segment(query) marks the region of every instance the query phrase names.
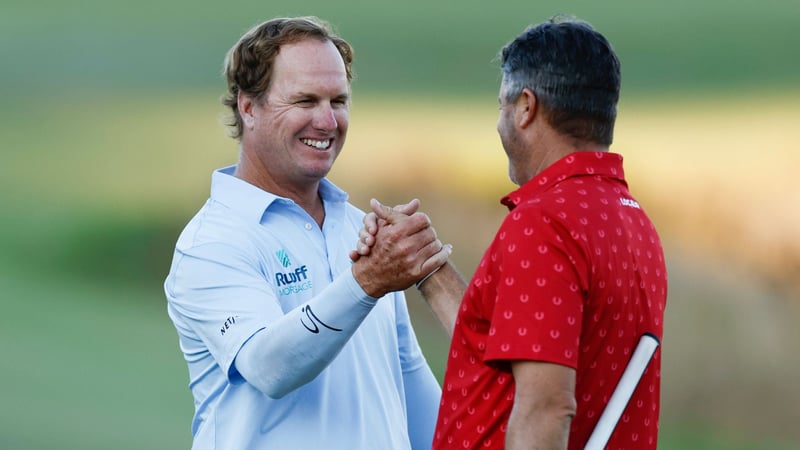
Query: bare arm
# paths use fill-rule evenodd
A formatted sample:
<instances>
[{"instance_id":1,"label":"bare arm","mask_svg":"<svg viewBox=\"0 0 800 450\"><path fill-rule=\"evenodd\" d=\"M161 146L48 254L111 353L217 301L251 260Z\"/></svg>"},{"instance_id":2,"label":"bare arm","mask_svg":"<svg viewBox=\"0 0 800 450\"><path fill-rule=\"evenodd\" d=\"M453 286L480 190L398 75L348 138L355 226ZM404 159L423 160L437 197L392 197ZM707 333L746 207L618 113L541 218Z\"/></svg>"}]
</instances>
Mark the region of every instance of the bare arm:
<instances>
[{"instance_id":1,"label":"bare arm","mask_svg":"<svg viewBox=\"0 0 800 450\"><path fill-rule=\"evenodd\" d=\"M374 238L368 252L351 254L353 274L366 293L373 297L379 297L388 292L404 290L445 263L450 254L450 247L446 247L439 241L427 215L417 212L407 215L380 204L377 200L372 200L371 207L381 211L381 225L375 228L375 233L365 233Z\"/></svg>"},{"instance_id":2,"label":"bare arm","mask_svg":"<svg viewBox=\"0 0 800 450\"><path fill-rule=\"evenodd\" d=\"M462 298L466 289L466 284L463 278L454 265L448 261L439 270L418 286L421 293L434 314L441 323L447 332L448 336L452 337L456 319L460 306Z\"/></svg>"},{"instance_id":3,"label":"bare arm","mask_svg":"<svg viewBox=\"0 0 800 450\"><path fill-rule=\"evenodd\" d=\"M440 253L435 254L431 260L427 261L426 268L419 277L418 288L434 314L444 327L448 335L452 337L455 322L463 295L466 289L466 284L463 278L454 265L446 259L441 259L442 255L448 257L452 252L452 246L446 245ZM419 207L419 202L415 199L404 205L399 205L393 208L388 207L373 199L370 204L373 212L366 215L364 219L364 226L360 232L360 238L356 251L351 252L351 259L358 261L360 257L370 254L377 241L376 236L381 228L388 223L399 220L406 215L415 213Z\"/></svg>"},{"instance_id":4,"label":"bare arm","mask_svg":"<svg viewBox=\"0 0 800 450\"><path fill-rule=\"evenodd\" d=\"M535 361L514 361L511 366L515 382L515 392L514 401L507 428L505 450L533 449L540 450L567 449L571 421L574 416L577 408L574 396L575 384L575 370L561 365Z\"/></svg>"}]
</instances>

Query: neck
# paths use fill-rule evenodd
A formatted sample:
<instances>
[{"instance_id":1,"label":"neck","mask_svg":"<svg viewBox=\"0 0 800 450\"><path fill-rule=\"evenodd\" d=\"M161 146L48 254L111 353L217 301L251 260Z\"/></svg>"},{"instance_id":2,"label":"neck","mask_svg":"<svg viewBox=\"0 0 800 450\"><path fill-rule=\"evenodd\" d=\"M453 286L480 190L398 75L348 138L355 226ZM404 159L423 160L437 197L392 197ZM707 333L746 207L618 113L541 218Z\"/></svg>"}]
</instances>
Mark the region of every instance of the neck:
<instances>
[{"instance_id":1,"label":"neck","mask_svg":"<svg viewBox=\"0 0 800 450\"><path fill-rule=\"evenodd\" d=\"M260 164L260 160L249 158L244 152L240 152L239 160L233 175L269 193L292 200L312 217L321 229L325 216L324 206L319 191L320 180L311 180L306 183L292 183L288 181L281 182L271 175L268 169Z\"/></svg>"},{"instance_id":2,"label":"neck","mask_svg":"<svg viewBox=\"0 0 800 450\"><path fill-rule=\"evenodd\" d=\"M520 185L528 181L558 161L572 153L577 152L603 152L609 150L608 146L586 141L578 140L560 134L549 128L546 132L540 134L535 141L537 143L528 148L535 148L531 153L531 159L528 166L530 170L527 177L519 183Z\"/></svg>"}]
</instances>

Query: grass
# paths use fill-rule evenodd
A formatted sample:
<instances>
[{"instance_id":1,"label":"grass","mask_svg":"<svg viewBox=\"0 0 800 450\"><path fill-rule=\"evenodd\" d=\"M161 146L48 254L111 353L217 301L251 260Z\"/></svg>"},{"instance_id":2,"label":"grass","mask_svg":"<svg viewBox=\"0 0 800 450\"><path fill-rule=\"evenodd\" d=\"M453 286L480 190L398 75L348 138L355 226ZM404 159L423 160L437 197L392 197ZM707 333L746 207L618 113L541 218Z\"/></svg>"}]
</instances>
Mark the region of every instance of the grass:
<instances>
[{"instance_id":1,"label":"grass","mask_svg":"<svg viewBox=\"0 0 800 450\"><path fill-rule=\"evenodd\" d=\"M2 260L0 284L6 302L0 328L0 341L5 343L1 371L0 395L4 405L0 410L0 447L8 449L97 449L188 448L190 442L189 421L192 409L191 399L187 394L187 374L177 346L177 336L169 323L158 291L136 287L75 280L51 273L21 272Z\"/></svg>"},{"instance_id":2,"label":"grass","mask_svg":"<svg viewBox=\"0 0 800 450\"><path fill-rule=\"evenodd\" d=\"M585 1L561 2L550 0L533 3L509 0L498 6L475 0L452 2L407 1L402 3L343 0L338 2L273 0L268 5L250 0L241 0L222 5L217 2L188 0L117 2L82 0L78 8L74 2L26 2L11 0L0 13L0 57L8 62L0 76L0 88L8 95L18 95L27 88L46 93L60 88L127 89L134 87L205 87L221 85L218 77L223 54L250 25L276 15L316 14L331 21L356 47L357 87L373 92L492 93L498 80L494 57L500 47L527 26L561 12L572 13L588 20L610 37L623 61L626 87L637 90L672 89L694 86L704 89L768 83L796 84L800 61L793 57L791 45L800 14L793 0L730 3L723 0L697 2L682 0L666 3L617 0L601 3Z\"/></svg>"},{"instance_id":3,"label":"grass","mask_svg":"<svg viewBox=\"0 0 800 450\"><path fill-rule=\"evenodd\" d=\"M748 96L705 97L678 101L657 97L647 102L632 102L621 107L616 148L627 156L627 166L634 184L641 187L652 203L656 222L679 238L685 251L709 254L734 261L779 285L790 285L800 295L800 211L791 205L800 204L800 192L795 187L795 168L800 166L800 157L794 143L800 139L800 130L794 125L800 117L800 90L764 92Z\"/></svg>"},{"instance_id":4,"label":"grass","mask_svg":"<svg viewBox=\"0 0 800 450\"><path fill-rule=\"evenodd\" d=\"M177 231L207 196L208 175L214 167L235 162L236 149L218 127L215 95L203 90L172 95L96 95L83 97L79 108L73 98L52 101L45 110L21 103L0 122L4 150L0 167L0 196L6 212L0 227L0 285L5 313L0 320L0 342L6 343L0 373L0 396L9 407L0 410L0 448L187 448L192 404L175 333L166 316L160 285ZM665 344L665 374L661 448L784 449L797 435L793 425L800 394L793 386L800 372L792 347L799 337L793 324L799 313L784 297L766 289L750 271L727 273L733 261L746 267L748 255L758 261L761 246L725 246L725 242L747 242L741 233L768 216L774 217L771 229L792 232L793 211L767 201L773 192L794 193L790 168L797 135L791 123L800 118L793 93L778 97L765 94L737 100L709 97L691 100L656 99L651 102L627 101L622 106L616 146L625 155L630 179L670 243L671 289ZM430 104L412 97L401 99L356 96L348 145L332 176L362 207L372 194L391 204L418 195L444 239L456 244L457 264L468 276L503 215L496 198L513 188L505 177L505 160L494 133L495 98ZM411 308L426 354L440 377L447 348L446 338L418 299L410 295ZM713 192L733 192L736 202L714 201L712 213L703 210ZM742 189L742 176L770 190ZM746 201L753 215L741 216L737 207ZM730 127L747 119L748 127Z\"/></svg>"}]
</instances>

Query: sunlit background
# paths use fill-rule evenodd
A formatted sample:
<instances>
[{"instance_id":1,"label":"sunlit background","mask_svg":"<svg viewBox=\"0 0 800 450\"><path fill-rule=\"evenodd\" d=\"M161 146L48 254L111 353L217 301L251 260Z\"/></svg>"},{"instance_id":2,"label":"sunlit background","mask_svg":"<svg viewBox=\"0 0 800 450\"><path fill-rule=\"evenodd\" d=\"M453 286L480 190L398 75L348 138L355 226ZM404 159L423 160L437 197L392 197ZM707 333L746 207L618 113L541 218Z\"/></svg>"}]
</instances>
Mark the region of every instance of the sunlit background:
<instances>
[{"instance_id":1,"label":"sunlit background","mask_svg":"<svg viewBox=\"0 0 800 450\"><path fill-rule=\"evenodd\" d=\"M178 232L207 197L211 170L236 161L237 147L221 127L222 57L239 36L253 25L272 16L313 14L329 20L356 49L354 94L348 143L331 176L362 209L373 196L391 204L419 197L443 240L454 243L456 264L469 277L505 212L498 199L513 188L496 132L498 75L497 50L527 26L564 11L589 21L612 41L623 64L623 90L613 151L624 154L630 187L661 230L671 274L665 334L660 449L800 449L800 355L800 192L796 180L800 164L800 64L797 33L800 13L796 0L729 1L445 1L228 1L151 0L131 2L84 0L76 2L10 0L0 7L0 449L189 449L192 406L186 370L161 289ZM417 293L409 292L409 305L428 360L441 378L448 342Z\"/></svg>"}]
</instances>

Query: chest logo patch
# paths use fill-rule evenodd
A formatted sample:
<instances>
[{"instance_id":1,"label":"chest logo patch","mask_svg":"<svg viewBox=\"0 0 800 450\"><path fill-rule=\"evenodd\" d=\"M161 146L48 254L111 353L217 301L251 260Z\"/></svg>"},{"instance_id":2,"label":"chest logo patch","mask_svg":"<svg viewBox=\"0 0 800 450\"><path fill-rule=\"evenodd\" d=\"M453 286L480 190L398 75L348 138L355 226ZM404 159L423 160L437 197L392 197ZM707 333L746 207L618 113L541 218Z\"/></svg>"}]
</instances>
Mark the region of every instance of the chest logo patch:
<instances>
[{"instance_id":1,"label":"chest logo patch","mask_svg":"<svg viewBox=\"0 0 800 450\"><path fill-rule=\"evenodd\" d=\"M285 249L281 249L275 253L278 260L284 268L288 268L291 264L291 262Z\"/></svg>"}]
</instances>

